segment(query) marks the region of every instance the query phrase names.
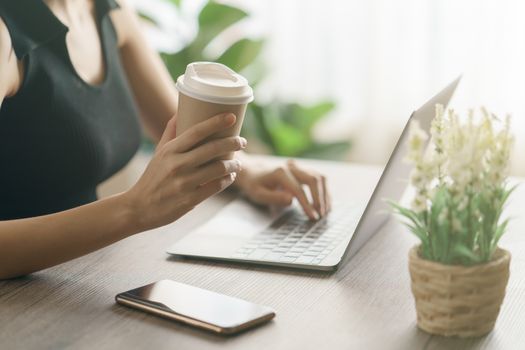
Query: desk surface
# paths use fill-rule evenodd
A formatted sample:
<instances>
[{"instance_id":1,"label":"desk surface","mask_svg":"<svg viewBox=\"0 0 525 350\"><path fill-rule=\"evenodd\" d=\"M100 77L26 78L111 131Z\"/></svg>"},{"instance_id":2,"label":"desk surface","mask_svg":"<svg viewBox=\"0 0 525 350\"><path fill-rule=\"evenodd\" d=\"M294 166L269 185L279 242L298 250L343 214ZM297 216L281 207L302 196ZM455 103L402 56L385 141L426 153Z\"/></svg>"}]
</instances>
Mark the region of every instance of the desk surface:
<instances>
[{"instance_id":1,"label":"desk surface","mask_svg":"<svg viewBox=\"0 0 525 350\"><path fill-rule=\"evenodd\" d=\"M335 273L327 274L238 265L176 260L168 257L164 251L166 247L201 223L203 217L210 217L232 198L232 194L224 194L208 200L176 223L129 238L112 246L62 265L17 280L0 282L0 348L8 349L220 349L419 349L525 349L525 338L522 330L525 324L525 252L525 217L514 220L501 244L512 252L511 276L505 300L495 330L486 337L473 340L448 339L429 335L417 329L413 299L410 291L407 258L408 250L416 241L401 224L392 220L347 264ZM275 320L264 326L235 337L217 336L114 304L114 297L117 293L161 279L171 279L271 306L278 312ZM364 196L379 173L378 169L325 162L312 162L307 163L330 176L332 191L351 188L344 183L357 183L355 197ZM508 212L516 217L525 205L525 188L521 187L514 195Z\"/></svg>"}]
</instances>

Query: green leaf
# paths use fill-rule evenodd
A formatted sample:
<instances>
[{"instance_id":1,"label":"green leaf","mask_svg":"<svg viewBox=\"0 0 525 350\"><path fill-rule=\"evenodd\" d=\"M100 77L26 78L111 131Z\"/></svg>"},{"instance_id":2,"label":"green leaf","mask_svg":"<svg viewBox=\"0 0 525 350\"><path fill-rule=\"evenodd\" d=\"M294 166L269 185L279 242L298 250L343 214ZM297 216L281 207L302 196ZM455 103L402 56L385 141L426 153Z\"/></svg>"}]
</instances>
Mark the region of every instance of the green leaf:
<instances>
[{"instance_id":1,"label":"green leaf","mask_svg":"<svg viewBox=\"0 0 525 350\"><path fill-rule=\"evenodd\" d=\"M501 199L502 204L506 202L511 194L516 190L519 185L518 183L510 188L505 190L503 195Z\"/></svg>"},{"instance_id":2,"label":"green leaf","mask_svg":"<svg viewBox=\"0 0 525 350\"><path fill-rule=\"evenodd\" d=\"M288 125L281 122L279 122L270 128L273 141L277 154L277 155L284 156L294 157L302 153L305 149L309 147L310 143L308 136L302 133L296 129Z\"/></svg>"},{"instance_id":3,"label":"green leaf","mask_svg":"<svg viewBox=\"0 0 525 350\"><path fill-rule=\"evenodd\" d=\"M481 259L475 254L467 247L463 244L457 243L457 244L453 246L452 251L456 257L457 256L460 259L462 264L466 265L470 265L475 264L481 262ZM447 262L450 264L457 262L455 261L450 261L452 262Z\"/></svg>"},{"instance_id":4,"label":"green leaf","mask_svg":"<svg viewBox=\"0 0 525 350\"><path fill-rule=\"evenodd\" d=\"M209 1L202 9L198 17L199 29L197 36L192 46L192 52L200 52L217 36L223 31L230 26L248 16L246 12L238 8L223 4L213 1Z\"/></svg>"},{"instance_id":5,"label":"green leaf","mask_svg":"<svg viewBox=\"0 0 525 350\"><path fill-rule=\"evenodd\" d=\"M243 132L248 133L252 133L261 141L270 148L271 152L275 154L276 150L270 130L267 124L267 120L265 117L265 112L264 107L260 105L255 102L253 102L248 105L247 114L244 121L243 126Z\"/></svg>"},{"instance_id":6,"label":"green leaf","mask_svg":"<svg viewBox=\"0 0 525 350\"><path fill-rule=\"evenodd\" d=\"M430 238L426 229L422 224L417 214L412 210L403 207L394 201L388 200L387 203L393 208L395 213L403 216L409 220L409 222L404 222L404 225L408 227L411 232L421 241L421 252L422 256L426 259L432 259L432 255L430 251Z\"/></svg>"},{"instance_id":7,"label":"green leaf","mask_svg":"<svg viewBox=\"0 0 525 350\"><path fill-rule=\"evenodd\" d=\"M317 159L321 159L340 160L344 158L344 157L351 147L351 143L348 141L337 141L339 142L323 143L319 143L315 142L308 148L303 151L299 156L301 157Z\"/></svg>"},{"instance_id":8,"label":"green leaf","mask_svg":"<svg viewBox=\"0 0 525 350\"><path fill-rule=\"evenodd\" d=\"M406 224L406 225L410 230L411 232L417 236L420 240L423 247L427 247L429 243L429 241L428 237L426 233L423 229L417 227L409 224Z\"/></svg>"},{"instance_id":9,"label":"green leaf","mask_svg":"<svg viewBox=\"0 0 525 350\"><path fill-rule=\"evenodd\" d=\"M240 40L235 43L224 52L216 61L225 65L238 72L241 71L249 65L254 62L254 61L260 53L262 48L264 44L264 40L253 40L244 38Z\"/></svg>"},{"instance_id":10,"label":"green leaf","mask_svg":"<svg viewBox=\"0 0 525 350\"><path fill-rule=\"evenodd\" d=\"M499 225L498 226L495 232L490 245L492 251L495 249L499 241L505 232L506 232L510 219L506 219Z\"/></svg>"},{"instance_id":11,"label":"green leaf","mask_svg":"<svg viewBox=\"0 0 525 350\"><path fill-rule=\"evenodd\" d=\"M391 206L393 206L396 211L403 216L409 219L415 226L420 227L424 227L424 225L421 221L416 213L412 210L405 208L394 202L389 202Z\"/></svg>"},{"instance_id":12,"label":"green leaf","mask_svg":"<svg viewBox=\"0 0 525 350\"><path fill-rule=\"evenodd\" d=\"M170 2L176 6L178 8L180 8L181 2L181 0L169 0L169 2Z\"/></svg>"},{"instance_id":13,"label":"green leaf","mask_svg":"<svg viewBox=\"0 0 525 350\"><path fill-rule=\"evenodd\" d=\"M284 120L291 124L292 124L299 128L305 132L310 132L316 123L323 118L336 107L334 101L322 101L322 102L309 106L304 106L297 104L293 104L290 113L284 116Z\"/></svg>"},{"instance_id":14,"label":"green leaf","mask_svg":"<svg viewBox=\"0 0 525 350\"><path fill-rule=\"evenodd\" d=\"M138 14L139 18L150 24L154 25L155 27L159 27L159 24L157 20L150 16L144 13L140 12Z\"/></svg>"},{"instance_id":15,"label":"green leaf","mask_svg":"<svg viewBox=\"0 0 525 350\"><path fill-rule=\"evenodd\" d=\"M438 261L445 262L447 261L449 254L450 241L449 236L450 236L449 227L445 227L439 223L439 218L440 214L447 207L447 193L444 188L440 188L434 196L430 210L429 221L429 228L430 236L432 241L431 244L434 256Z\"/></svg>"},{"instance_id":16,"label":"green leaf","mask_svg":"<svg viewBox=\"0 0 525 350\"><path fill-rule=\"evenodd\" d=\"M254 61L244 68L242 74L249 82L251 87L257 90L257 85L267 77L269 73L268 68L266 64L263 60L259 59L260 56L256 58L255 57Z\"/></svg>"},{"instance_id":17,"label":"green leaf","mask_svg":"<svg viewBox=\"0 0 525 350\"><path fill-rule=\"evenodd\" d=\"M174 54L166 53L161 53L161 57L163 60L168 70L174 81L181 75L184 74L187 65L193 61L197 61L200 59L195 57L191 57L191 56L187 49L184 49Z\"/></svg>"}]
</instances>

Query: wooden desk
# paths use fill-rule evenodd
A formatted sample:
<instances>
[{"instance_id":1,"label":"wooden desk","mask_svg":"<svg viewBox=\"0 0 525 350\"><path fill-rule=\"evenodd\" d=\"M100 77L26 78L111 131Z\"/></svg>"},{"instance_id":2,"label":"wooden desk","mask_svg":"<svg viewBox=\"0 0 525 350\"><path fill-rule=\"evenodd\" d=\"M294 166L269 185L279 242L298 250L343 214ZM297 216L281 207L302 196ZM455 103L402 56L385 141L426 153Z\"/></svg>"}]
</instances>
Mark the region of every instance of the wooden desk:
<instances>
[{"instance_id":1,"label":"wooden desk","mask_svg":"<svg viewBox=\"0 0 525 350\"><path fill-rule=\"evenodd\" d=\"M209 200L176 223L132 237L105 249L54 268L17 280L0 282L0 349L7 349L244 349L525 349L523 330L525 323L525 219L522 209L525 205L525 188L521 187L514 195L508 212L522 217L514 220L501 244L512 252L511 276L502 310L495 330L487 336L476 340L447 339L431 336L417 329L413 299L410 291L406 252L416 241L402 225L392 220L346 265L334 274L323 274L249 266L174 260L163 252L167 246L219 210L233 195L222 195ZM265 326L235 337L217 336L114 304L114 296L118 293L157 280L167 278L272 306L278 312L275 320ZM343 191L345 181L357 182L360 188L369 188L379 174L379 169L332 163L309 162L314 166L331 177L332 190ZM363 194L359 189L356 198Z\"/></svg>"}]
</instances>

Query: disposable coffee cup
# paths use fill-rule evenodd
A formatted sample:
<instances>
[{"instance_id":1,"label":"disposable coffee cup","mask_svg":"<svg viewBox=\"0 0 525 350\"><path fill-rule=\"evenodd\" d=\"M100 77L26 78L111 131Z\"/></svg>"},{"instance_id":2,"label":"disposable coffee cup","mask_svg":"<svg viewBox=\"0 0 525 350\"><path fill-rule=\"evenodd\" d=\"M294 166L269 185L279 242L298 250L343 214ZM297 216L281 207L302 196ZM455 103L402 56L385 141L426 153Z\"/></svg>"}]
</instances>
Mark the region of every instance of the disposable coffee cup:
<instances>
[{"instance_id":1,"label":"disposable coffee cup","mask_svg":"<svg viewBox=\"0 0 525 350\"><path fill-rule=\"evenodd\" d=\"M179 136L191 127L218 114L227 113L233 113L236 117L236 123L230 128L216 133L210 139L239 136L248 103L254 100L253 91L246 79L223 64L208 62L195 62L188 65L184 74L177 79L176 86L179 92L179 101L176 126L176 135ZM232 153L220 159L233 159Z\"/></svg>"}]
</instances>

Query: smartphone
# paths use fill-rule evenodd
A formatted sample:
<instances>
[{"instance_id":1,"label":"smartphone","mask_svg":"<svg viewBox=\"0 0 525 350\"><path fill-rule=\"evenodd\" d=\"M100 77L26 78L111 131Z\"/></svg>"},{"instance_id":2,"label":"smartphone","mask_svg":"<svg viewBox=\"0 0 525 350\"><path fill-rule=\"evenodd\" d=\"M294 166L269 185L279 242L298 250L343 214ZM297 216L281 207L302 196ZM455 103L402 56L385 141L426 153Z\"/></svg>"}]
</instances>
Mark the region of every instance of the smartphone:
<instances>
[{"instance_id":1,"label":"smartphone","mask_svg":"<svg viewBox=\"0 0 525 350\"><path fill-rule=\"evenodd\" d=\"M116 295L116 303L138 309L220 334L234 334L261 324L275 318L275 313L271 308L251 303L246 301L170 280L163 280Z\"/></svg>"}]
</instances>

